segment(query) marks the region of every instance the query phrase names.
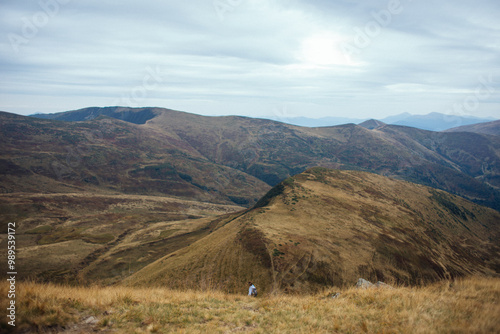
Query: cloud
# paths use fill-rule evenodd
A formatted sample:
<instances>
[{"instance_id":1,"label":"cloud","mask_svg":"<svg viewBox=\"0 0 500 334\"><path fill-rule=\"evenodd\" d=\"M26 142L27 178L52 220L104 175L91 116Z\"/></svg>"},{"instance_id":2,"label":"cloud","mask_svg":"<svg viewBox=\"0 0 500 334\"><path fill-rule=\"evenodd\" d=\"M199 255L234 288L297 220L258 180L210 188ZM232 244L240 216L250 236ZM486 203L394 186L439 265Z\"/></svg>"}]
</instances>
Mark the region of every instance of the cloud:
<instances>
[{"instance_id":1,"label":"cloud","mask_svg":"<svg viewBox=\"0 0 500 334\"><path fill-rule=\"evenodd\" d=\"M0 109L25 114L36 112L52 112L96 105L124 104L158 106L208 114L243 114L253 116L273 115L277 106L288 106L296 114L317 117L328 116L381 117L405 111L417 113L444 112L454 103L463 99L480 85L480 78L492 74L493 93L482 100L473 112L478 116L498 116L500 25L498 21L500 6L496 1L481 1L480 5L463 0L435 2L403 0L376 1L222 0L180 2L171 0L159 1L102 1L42 0L38 3L9 0L0 4ZM162 77L153 84L148 81L151 69Z\"/></svg>"}]
</instances>

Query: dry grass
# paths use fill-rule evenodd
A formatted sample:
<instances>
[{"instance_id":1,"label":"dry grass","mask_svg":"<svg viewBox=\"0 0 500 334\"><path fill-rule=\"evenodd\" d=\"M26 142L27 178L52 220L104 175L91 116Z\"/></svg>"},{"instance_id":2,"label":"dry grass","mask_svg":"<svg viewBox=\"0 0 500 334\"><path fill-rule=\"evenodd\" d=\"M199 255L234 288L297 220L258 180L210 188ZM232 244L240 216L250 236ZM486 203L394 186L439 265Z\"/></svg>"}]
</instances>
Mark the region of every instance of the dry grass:
<instances>
[{"instance_id":1,"label":"dry grass","mask_svg":"<svg viewBox=\"0 0 500 334\"><path fill-rule=\"evenodd\" d=\"M93 281L100 280L112 281L121 279L123 275L128 275L130 262L133 272L173 250L170 239L175 247L180 243L173 237L202 229L217 216L242 209L242 207L192 201L171 197L90 193L36 194L21 193L9 194L0 194L0 224L6 226L8 222L16 222L16 245L18 253L20 279L35 279L39 281L61 282L86 279ZM4 258L7 249L6 234L0 234L0 253ZM119 262L127 262L126 270L119 266ZM82 274L77 278L74 272ZM169 238L169 241L157 242ZM166 250L166 243L170 249Z\"/></svg>"},{"instance_id":2,"label":"dry grass","mask_svg":"<svg viewBox=\"0 0 500 334\"><path fill-rule=\"evenodd\" d=\"M155 289L119 287L90 288L61 286L49 284L19 283L18 288L17 329L23 328L29 332L64 331L71 333L83 333L93 331L120 333L221 333L241 332L260 333L414 333L500 333L500 279L472 278L451 283L447 281L425 287L416 288L374 289L366 290L350 289L342 290L339 298L334 299L326 297L333 291L311 296L295 296L283 295L261 296L255 299L242 295L232 295L214 291L203 292L191 291L174 291L159 288ZM0 294L7 295L7 284L1 283ZM6 319L1 317L0 330L7 328ZM85 324L91 315L97 319L96 323ZM6 309L5 300L1 300L1 308Z\"/></svg>"},{"instance_id":3,"label":"dry grass","mask_svg":"<svg viewBox=\"0 0 500 334\"><path fill-rule=\"evenodd\" d=\"M204 287L207 281L213 286L232 293L240 292L242 282L252 280L262 287L261 292L284 290L291 293L314 293L328 286L348 287L360 277L373 281L412 286L474 274L487 276L495 273L495 268L500 264L494 236L499 233L500 213L474 204L457 197L420 186L364 172L330 170L315 168L287 180L275 188L260 202L268 205L222 218L213 232L183 248L168 254L124 279L128 286L167 286L180 289ZM439 194L440 202L435 199Z\"/></svg>"}]
</instances>

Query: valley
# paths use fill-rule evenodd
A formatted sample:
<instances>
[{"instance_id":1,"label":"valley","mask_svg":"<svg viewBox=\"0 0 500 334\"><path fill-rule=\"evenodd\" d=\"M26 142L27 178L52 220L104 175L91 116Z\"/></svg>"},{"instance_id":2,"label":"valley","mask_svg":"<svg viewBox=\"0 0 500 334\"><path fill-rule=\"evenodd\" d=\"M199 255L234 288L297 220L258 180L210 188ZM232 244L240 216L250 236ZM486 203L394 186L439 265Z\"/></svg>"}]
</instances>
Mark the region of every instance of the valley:
<instances>
[{"instance_id":1,"label":"valley","mask_svg":"<svg viewBox=\"0 0 500 334\"><path fill-rule=\"evenodd\" d=\"M29 331L71 331L156 332L161 329L199 332L209 327L215 330L260 332L274 327L290 333L305 328L292 320L294 314L318 306L308 314L310 331L376 331L389 328L397 332L420 326L424 332L435 332L444 324L470 311L467 294L476 293L476 309L494 312L498 294L500 219L500 137L494 135L497 123L493 122L439 133L374 121L321 128L305 128L267 120L238 117L207 117L165 109L108 107L84 109L36 118L0 113L0 224L16 223L16 257L20 290L19 325ZM397 289L353 290L353 286L360 276L373 282L382 281ZM382 302L389 311L362 316L348 322L340 319ZM477 322L466 322L469 329L483 332L499 326L498 322L479 317ZM259 299L251 301L242 296L250 279L258 287ZM432 324L426 326L415 320L417 310L427 307ZM444 303L427 304L424 297L462 305L452 311L443 308ZM320 322L321 317L341 309L346 311L332 321ZM6 256L7 234L0 234L0 256ZM289 304L283 322L271 308L281 308ZM91 294L107 296L96 303ZM339 292L340 299L327 300ZM7 272L7 264L2 262L2 271ZM256 313L265 317L257 322ZM228 310L237 316L228 318Z\"/></svg>"}]
</instances>

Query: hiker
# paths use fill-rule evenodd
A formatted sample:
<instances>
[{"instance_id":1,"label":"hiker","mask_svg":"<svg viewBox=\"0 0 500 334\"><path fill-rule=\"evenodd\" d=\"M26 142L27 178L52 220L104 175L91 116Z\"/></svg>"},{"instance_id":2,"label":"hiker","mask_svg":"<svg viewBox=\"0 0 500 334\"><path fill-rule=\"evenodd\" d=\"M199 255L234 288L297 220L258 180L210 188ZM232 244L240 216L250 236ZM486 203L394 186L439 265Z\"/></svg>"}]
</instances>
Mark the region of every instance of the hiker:
<instances>
[{"instance_id":1,"label":"hiker","mask_svg":"<svg viewBox=\"0 0 500 334\"><path fill-rule=\"evenodd\" d=\"M257 296L257 290L253 283L252 282L248 282L249 286L249 294L247 295L255 297Z\"/></svg>"}]
</instances>

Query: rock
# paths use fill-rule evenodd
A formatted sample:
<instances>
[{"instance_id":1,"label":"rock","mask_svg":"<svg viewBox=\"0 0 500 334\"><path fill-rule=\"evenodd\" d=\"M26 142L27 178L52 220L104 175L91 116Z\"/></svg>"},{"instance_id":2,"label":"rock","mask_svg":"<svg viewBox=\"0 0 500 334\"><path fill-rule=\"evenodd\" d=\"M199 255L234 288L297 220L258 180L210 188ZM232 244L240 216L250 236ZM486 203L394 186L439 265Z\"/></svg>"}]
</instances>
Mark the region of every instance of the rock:
<instances>
[{"instance_id":1,"label":"rock","mask_svg":"<svg viewBox=\"0 0 500 334\"><path fill-rule=\"evenodd\" d=\"M376 287L381 288L387 288L392 289L393 287L383 282L379 281L375 284Z\"/></svg>"},{"instance_id":2,"label":"rock","mask_svg":"<svg viewBox=\"0 0 500 334\"><path fill-rule=\"evenodd\" d=\"M374 286L374 284L362 278L359 278L357 283L356 286L358 288L364 288L362 289L370 288Z\"/></svg>"},{"instance_id":3,"label":"rock","mask_svg":"<svg viewBox=\"0 0 500 334\"><path fill-rule=\"evenodd\" d=\"M378 282L374 284L360 277L356 285L357 288L364 288L362 289L371 288L375 288L373 287L380 288L392 288L393 287L383 282L379 281Z\"/></svg>"},{"instance_id":4,"label":"rock","mask_svg":"<svg viewBox=\"0 0 500 334\"><path fill-rule=\"evenodd\" d=\"M85 319L84 323L86 324L90 324L92 325L97 324L98 320L96 317L92 316L91 316L86 319Z\"/></svg>"}]
</instances>

